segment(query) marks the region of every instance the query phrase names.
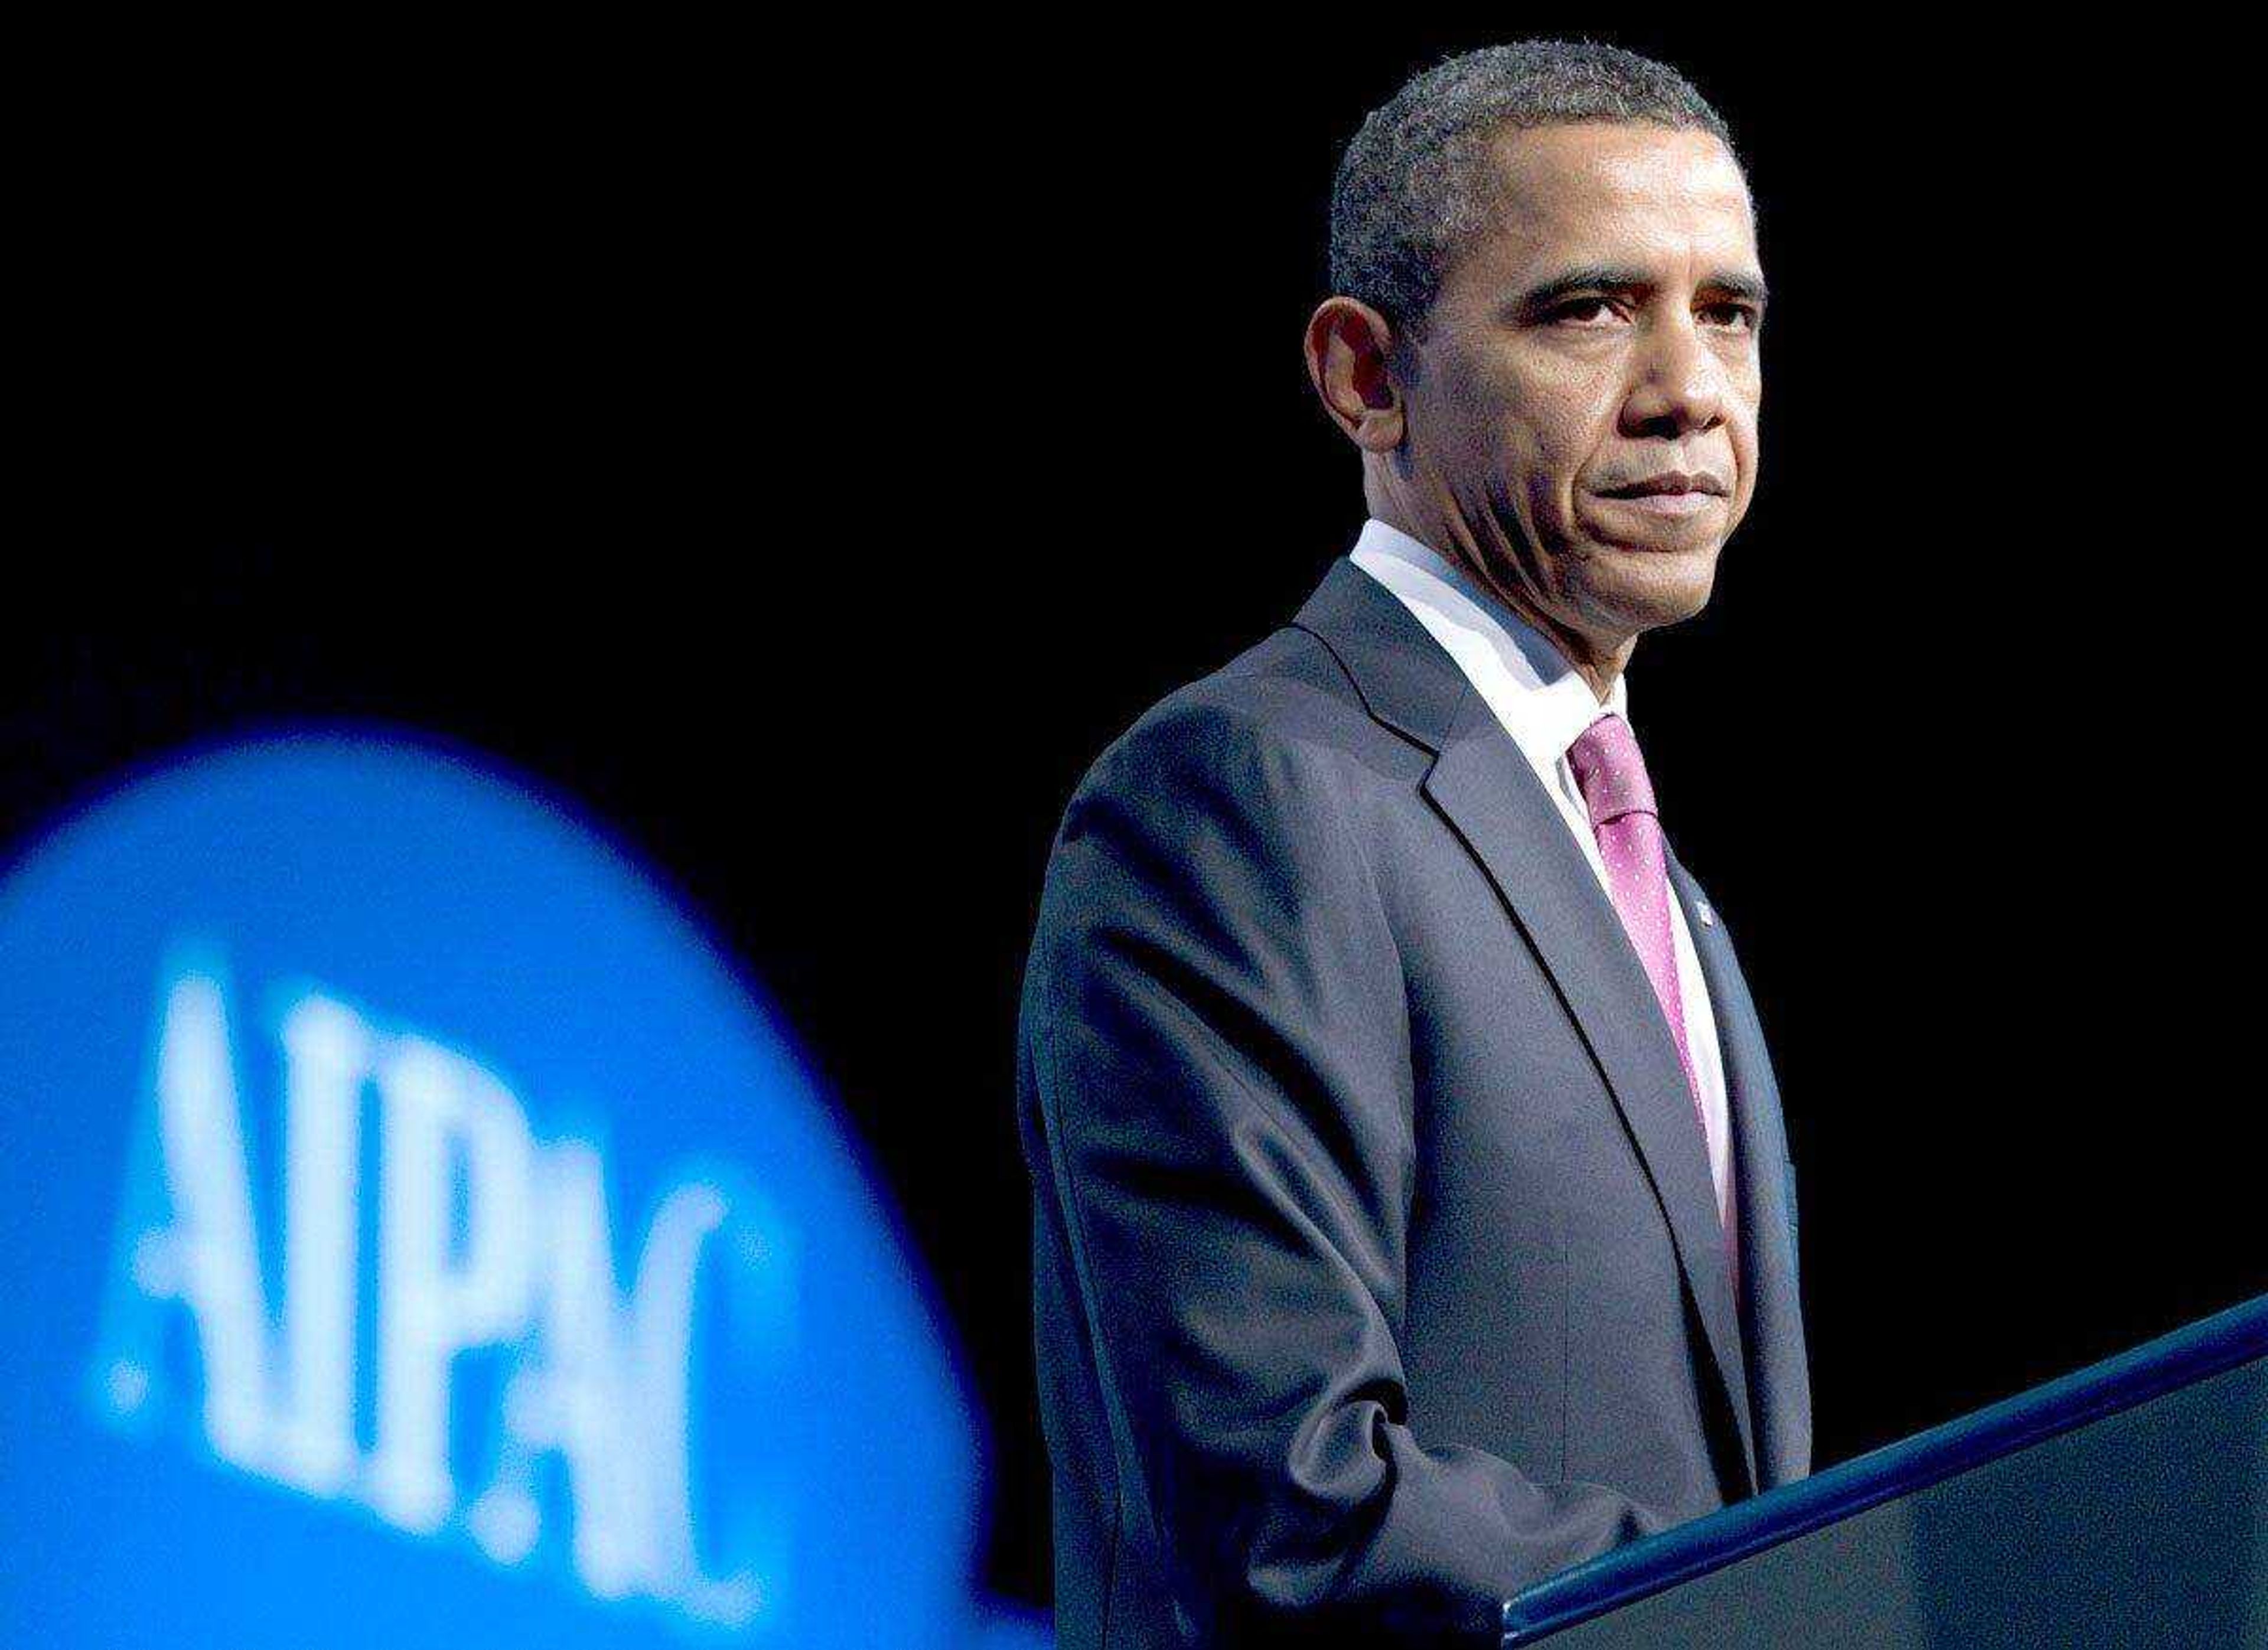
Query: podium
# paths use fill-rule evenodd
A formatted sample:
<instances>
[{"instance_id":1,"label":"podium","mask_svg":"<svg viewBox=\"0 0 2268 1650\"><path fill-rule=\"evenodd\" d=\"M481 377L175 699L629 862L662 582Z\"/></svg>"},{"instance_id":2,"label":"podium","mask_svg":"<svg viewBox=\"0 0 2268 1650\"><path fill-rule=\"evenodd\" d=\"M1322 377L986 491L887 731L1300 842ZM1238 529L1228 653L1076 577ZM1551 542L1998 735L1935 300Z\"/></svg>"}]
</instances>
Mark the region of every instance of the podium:
<instances>
[{"instance_id":1,"label":"podium","mask_svg":"<svg viewBox=\"0 0 2268 1650\"><path fill-rule=\"evenodd\" d=\"M1551 1650L1624 1650L1627 1646L2268 1646L2268 1296L2264 1296L2032 1391L1612 1552L1545 1580L1506 1602L1502 1643L1509 1650L1543 1642Z\"/></svg>"}]
</instances>

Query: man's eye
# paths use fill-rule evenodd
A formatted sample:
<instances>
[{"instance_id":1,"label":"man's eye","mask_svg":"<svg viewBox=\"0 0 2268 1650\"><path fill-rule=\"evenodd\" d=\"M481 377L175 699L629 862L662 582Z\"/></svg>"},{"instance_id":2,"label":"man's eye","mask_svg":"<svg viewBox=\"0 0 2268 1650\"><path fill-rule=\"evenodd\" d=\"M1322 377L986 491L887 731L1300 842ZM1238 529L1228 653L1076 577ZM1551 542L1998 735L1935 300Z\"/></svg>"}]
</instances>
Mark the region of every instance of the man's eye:
<instances>
[{"instance_id":1,"label":"man's eye","mask_svg":"<svg viewBox=\"0 0 2268 1650\"><path fill-rule=\"evenodd\" d=\"M1617 317L1612 299L1602 296L1571 299L1551 312L1552 320L1590 326L1610 324Z\"/></svg>"},{"instance_id":2,"label":"man's eye","mask_svg":"<svg viewBox=\"0 0 2268 1650\"><path fill-rule=\"evenodd\" d=\"M1749 304L1728 302L1705 306L1702 313L1711 323L1738 331L1755 332L1761 319L1755 306Z\"/></svg>"}]
</instances>

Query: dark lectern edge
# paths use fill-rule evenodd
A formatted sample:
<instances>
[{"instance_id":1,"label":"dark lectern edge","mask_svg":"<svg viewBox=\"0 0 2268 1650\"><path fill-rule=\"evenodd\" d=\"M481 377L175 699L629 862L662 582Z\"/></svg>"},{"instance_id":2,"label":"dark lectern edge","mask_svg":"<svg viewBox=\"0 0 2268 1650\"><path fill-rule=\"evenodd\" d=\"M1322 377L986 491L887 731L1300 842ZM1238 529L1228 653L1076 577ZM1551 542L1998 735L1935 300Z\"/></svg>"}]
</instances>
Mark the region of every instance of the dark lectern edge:
<instances>
[{"instance_id":1,"label":"dark lectern edge","mask_svg":"<svg viewBox=\"0 0 2268 1650\"><path fill-rule=\"evenodd\" d=\"M2071 1374L1820 1472L1572 1567L1507 1599L1503 1608L1503 1646L1519 1646L1725 1566L1878 1505L2268 1354L2268 1295L2264 1295Z\"/></svg>"}]
</instances>

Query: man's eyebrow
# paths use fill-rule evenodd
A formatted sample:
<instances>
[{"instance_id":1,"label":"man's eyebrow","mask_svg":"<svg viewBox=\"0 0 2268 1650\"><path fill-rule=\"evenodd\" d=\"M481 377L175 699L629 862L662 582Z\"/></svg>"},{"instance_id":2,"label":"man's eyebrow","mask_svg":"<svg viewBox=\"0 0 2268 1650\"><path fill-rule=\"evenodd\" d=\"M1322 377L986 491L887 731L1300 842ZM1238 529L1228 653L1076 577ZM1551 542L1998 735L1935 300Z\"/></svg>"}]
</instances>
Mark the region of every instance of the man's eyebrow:
<instances>
[{"instance_id":1,"label":"man's eyebrow","mask_svg":"<svg viewBox=\"0 0 2268 1650\"><path fill-rule=\"evenodd\" d=\"M1721 270L1712 273L1702 284L1703 290L1720 291L1729 297L1751 301L1760 308L1767 304L1769 294L1767 284L1761 275L1737 270Z\"/></svg>"},{"instance_id":2,"label":"man's eyebrow","mask_svg":"<svg viewBox=\"0 0 2268 1650\"><path fill-rule=\"evenodd\" d=\"M1521 314L1535 314L1578 292L1644 291L1656 284L1652 274L1635 266L1602 265L1584 266L1556 275L1521 292L1512 306ZM1700 290L1752 302L1761 308L1768 302L1768 289L1762 276L1744 270L1722 269L1712 272L1700 283Z\"/></svg>"}]
</instances>

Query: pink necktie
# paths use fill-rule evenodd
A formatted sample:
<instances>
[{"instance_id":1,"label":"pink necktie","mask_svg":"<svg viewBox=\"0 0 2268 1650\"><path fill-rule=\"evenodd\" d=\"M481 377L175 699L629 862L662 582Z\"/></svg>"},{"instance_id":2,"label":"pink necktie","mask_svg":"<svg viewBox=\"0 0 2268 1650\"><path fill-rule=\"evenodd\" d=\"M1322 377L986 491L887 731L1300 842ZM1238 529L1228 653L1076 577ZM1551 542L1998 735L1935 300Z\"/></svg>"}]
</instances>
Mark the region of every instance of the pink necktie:
<instances>
[{"instance_id":1,"label":"pink necktie","mask_svg":"<svg viewBox=\"0 0 2268 1650\"><path fill-rule=\"evenodd\" d=\"M1611 898L1667 1019L1706 1144L1709 1126L1690 1054L1672 933L1664 843L1654 797L1633 733L1623 718L1609 712L1600 717L1569 747L1568 760L1584 799L1606 869ZM1719 1211L1731 1255L1732 1212L1720 1203Z\"/></svg>"}]
</instances>

